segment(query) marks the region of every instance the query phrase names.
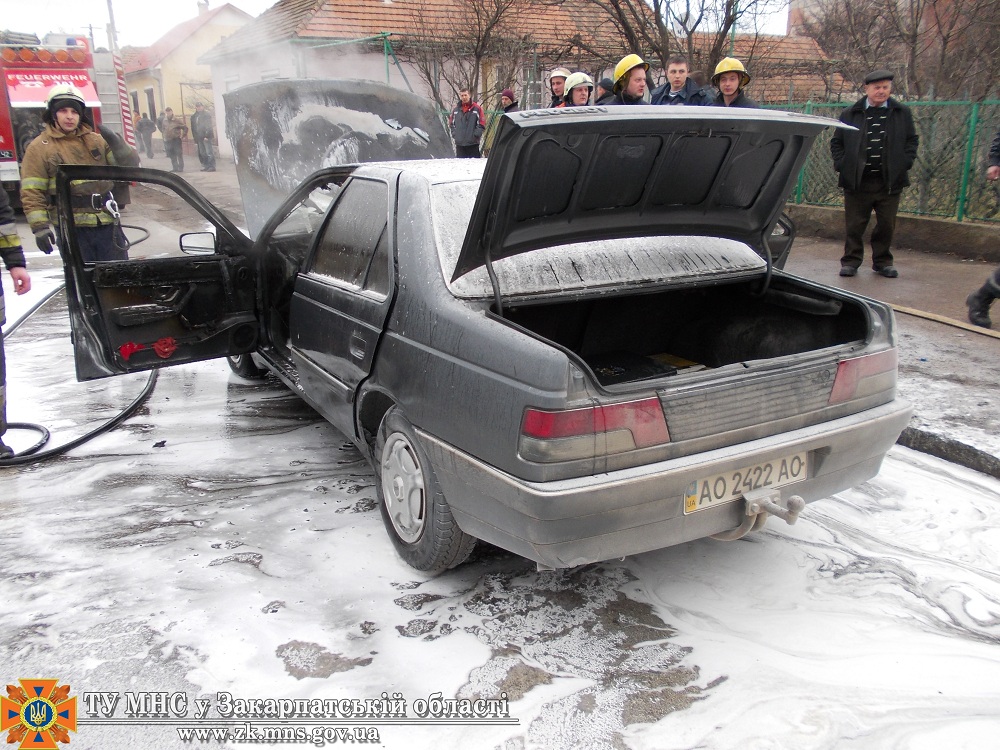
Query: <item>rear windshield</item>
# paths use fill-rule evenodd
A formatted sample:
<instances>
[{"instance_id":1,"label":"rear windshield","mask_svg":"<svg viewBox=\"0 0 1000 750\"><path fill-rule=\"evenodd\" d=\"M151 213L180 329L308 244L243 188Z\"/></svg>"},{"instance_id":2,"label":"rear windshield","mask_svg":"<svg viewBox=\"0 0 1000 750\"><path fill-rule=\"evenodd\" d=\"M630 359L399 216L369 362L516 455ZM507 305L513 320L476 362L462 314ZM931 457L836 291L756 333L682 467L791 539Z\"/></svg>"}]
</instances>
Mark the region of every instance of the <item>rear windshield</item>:
<instances>
[{"instance_id":1,"label":"rear windshield","mask_svg":"<svg viewBox=\"0 0 1000 750\"><path fill-rule=\"evenodd\" d=\"M503 295L530 295L603 288L624 283L640 285L667 283L687 284L699 281L718 280L761 272L767 265L748 245L734 240L699 236L655 236L566 244L532 251L493 262ZM479 188L478 179L432 185L432 208L442 274L452 294L464 298L492 297L492 289L485 267L480 267L452 282L448 281L454 272Z\"/></svg>"}]
</instances>

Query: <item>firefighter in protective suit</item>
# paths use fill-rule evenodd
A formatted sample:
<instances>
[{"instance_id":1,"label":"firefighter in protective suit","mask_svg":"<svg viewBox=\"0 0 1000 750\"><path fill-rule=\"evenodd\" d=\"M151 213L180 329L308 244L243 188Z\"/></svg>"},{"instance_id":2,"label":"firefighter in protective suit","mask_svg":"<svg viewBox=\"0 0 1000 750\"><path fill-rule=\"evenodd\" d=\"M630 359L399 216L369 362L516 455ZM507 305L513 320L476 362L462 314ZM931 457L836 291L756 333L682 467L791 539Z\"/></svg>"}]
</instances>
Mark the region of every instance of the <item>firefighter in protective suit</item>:
<instances>
[{"instance_id":1,"label":"firefighter in protective suit","mask_svg":"<svg viewBox=\"0 0 1000 750\"><path fill-rule=\"evenodd\" d=\"M53 227L55 223L56 169L63 164L138 166L139 155L114 132L102 126L96 132L86 107L83 95L75 86L57 83L49 93L45 116L46 128L27 146L21 167L21 199L26 218L34 235L38 248L45 253L51 253L57 241ZM78 181L72 185L72 211L83 260L88 262L127 259L127 246L115 216L104 208L113 197L111 181Z\"/></svg>"}]
</instances>

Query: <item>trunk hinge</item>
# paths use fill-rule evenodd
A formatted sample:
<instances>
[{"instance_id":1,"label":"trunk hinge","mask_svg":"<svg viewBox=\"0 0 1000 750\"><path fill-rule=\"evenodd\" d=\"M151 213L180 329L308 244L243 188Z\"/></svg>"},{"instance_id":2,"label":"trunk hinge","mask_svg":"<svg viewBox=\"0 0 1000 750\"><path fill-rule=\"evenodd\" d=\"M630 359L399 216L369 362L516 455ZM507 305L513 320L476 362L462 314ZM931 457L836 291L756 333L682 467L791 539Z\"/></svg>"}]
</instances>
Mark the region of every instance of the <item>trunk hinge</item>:
<instances>
[{"instance_id":1,"label":"trunk hinge","mask_svg":"<svg viewBox=\"0 0 1000 750\"><path fill-rule=\"evenodd\" d=\"M805 506L805 501L800 496L794 495L789 496L783 503L780 491L776 489L762 489L749 492L743 495L745 506L745 518L739 526L729 530L711 535L714 540L729 541L740 539L748 533L763 528L769 515L777 516L790 525L794 525Z\"/></svg>"},{"instance_id":2,"label":"trunk hinge","mask_svg":"<svg viewBox=\"0 0 1000 750\"><path fill-rule=\"evenodd\" d=\"M493 267L489 249L487 249L484 256L485 265L491 284L494 296L496 311L496 315L501 318L504 318L499 283Z\"/></svg>"}]
</instances>

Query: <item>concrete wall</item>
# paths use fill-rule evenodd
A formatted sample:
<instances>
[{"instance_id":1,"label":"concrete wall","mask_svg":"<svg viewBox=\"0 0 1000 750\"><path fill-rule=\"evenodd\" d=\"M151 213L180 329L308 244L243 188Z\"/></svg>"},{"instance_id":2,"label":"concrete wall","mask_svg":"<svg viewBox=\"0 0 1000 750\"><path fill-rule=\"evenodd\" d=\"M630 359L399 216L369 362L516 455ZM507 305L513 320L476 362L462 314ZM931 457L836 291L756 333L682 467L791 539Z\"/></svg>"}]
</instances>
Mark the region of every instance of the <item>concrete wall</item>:
<instances>
[{"instance_id":1,"label":"concrete wall","mask_svg":"<svg viewBox=\"0 0 1000 750\"><path fill-rule=\"evenodd\" d=\"M1000 263L1000 226L941 219L900 215L897 219L896 231L893 244L898 247L929 252L950 253L962 258ZM786 211L792 218L800 235L821 237L836 240L844 240L844 213L842 208L809 206L797 204L787 204ZM874 225L874 218L869 228Z\"/></svg>"}]
</instances>

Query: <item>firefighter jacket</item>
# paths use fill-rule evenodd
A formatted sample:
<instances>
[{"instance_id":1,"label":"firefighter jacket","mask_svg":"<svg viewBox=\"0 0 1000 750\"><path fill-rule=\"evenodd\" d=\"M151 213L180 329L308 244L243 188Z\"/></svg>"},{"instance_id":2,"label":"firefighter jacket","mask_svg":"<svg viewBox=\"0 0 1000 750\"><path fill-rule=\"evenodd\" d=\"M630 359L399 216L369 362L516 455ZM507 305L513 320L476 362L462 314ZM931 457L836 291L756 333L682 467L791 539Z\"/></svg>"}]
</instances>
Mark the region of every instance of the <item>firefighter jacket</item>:
<instances>
[{"instance_id":1,"label":"firefighter jacket","mask_svg":"<svg viewBox=\"0 0 1000 750\"><path fill-rule=\"evenodd\" d=\"M19 266L24 268L26 264L19 237L17 233L14 221L14 214L8 199L6 190L0 188L0 257L7 269ZM0 325L5 322L2 284L0 284ZM0 333L0 352L2 352L2 333ZM2 410L0 410L0 422L3 422ZM3 386L2 378L0 378L0 390Z\"/></svg>"},{"instance_id":2,"label":"firefighter jacket","mask_svg":"<svg viewBox=\"0 0 1000 750\"><path fill-rule=\"evenodd\" d=\"M41 230L50 224L58 223L54 212L57 168L63 164L93 165L98 166L118 164L108 143L86 123L81 122L76 130L67 134L50 124L28 145L21 166L21 202L27 220L33 232ZM91 200L92 194L107 194L112 188L112 181L75 181L70 188L74 197L72 210L76 226L95 227L112 223L110 216L101 209L94 209Z\"/></svg>"}]
</instances>

